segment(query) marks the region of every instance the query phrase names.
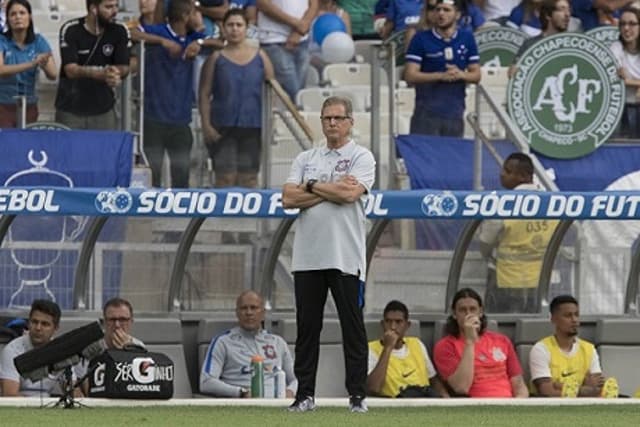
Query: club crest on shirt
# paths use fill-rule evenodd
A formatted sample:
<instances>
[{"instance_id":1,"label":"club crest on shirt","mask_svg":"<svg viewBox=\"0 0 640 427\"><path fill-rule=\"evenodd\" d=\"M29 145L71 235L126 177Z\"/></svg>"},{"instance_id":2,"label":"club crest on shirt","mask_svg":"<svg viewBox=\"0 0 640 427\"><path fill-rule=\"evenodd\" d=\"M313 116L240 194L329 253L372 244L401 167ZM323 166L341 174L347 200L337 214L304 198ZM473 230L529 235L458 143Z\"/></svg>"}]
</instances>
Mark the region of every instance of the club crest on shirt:
<instances>
[{"instance_id":1,"label":"club crest on shirt","mask_svg":"<svg viewBox=\"0 0 640 427\"><path fill-rule=\"evenodd\" d=\"M105 44L104 46L103 44L102 51L103 55L107 57L111 56L114 50L114 46L111 44Z\"/></svg>"},{"instance_id":2,"label":"club crest on shirt","mask_svg":"<svg viewBox=\"0 0 640 427\"><path fill-rule=\"evenodd\" d=\"M495 346L492 350L492 356L494 360L494 361L498 361L498 362L506 360L506 356L500 348L496 347Z\"/></svg>"},{"instance_id":3,"label":"club crest on shirt","mask_svg":"<svg viewBox=\"0 0 640 427\"><path fill-rule=\"evenodd\" d=\"M345 159L343 160L339 160L336 165L334 169L337 172L345 172L349 169L350 161L349 159Z\"/></svg>"},{"instance_id":4,"label":"club crest on shirt","mask_svg":"<svg viewBox=\"0 0 640 427\"><path fill-rule=\"evenodd\" d=\"M274 347L270 344L267 344L262 347L263 351L263 353L267 359L276 359L277 355L277 354Z\"/></svg>"}]
</instances>

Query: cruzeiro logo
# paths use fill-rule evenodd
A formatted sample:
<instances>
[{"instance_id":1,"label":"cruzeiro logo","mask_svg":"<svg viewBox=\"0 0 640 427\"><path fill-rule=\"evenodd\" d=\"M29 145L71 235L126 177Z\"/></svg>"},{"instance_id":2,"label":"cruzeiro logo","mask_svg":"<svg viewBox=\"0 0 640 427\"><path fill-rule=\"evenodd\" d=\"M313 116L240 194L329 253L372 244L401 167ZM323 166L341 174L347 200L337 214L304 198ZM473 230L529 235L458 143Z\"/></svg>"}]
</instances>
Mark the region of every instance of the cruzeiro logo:
<instances>
[{"instance_id":1,"label":"cruzeiro logo","mask_svg":"<svg viewBox=\"0 0 640 427\"><path fill-rule=\"evenodd\" d=\"M132 206L133 202L133 198L129 192L123 189L119 189L114 191L101 191L96 197L95 202L95 206L99 212L104 214L111 213L117 213L122 214L128 212Z\"/></svg>"},{"instance_id":2,"label":"cruzeiro logo","mask_svg":"<svg viewBox=\"0 0 640 427\"><path fill-rule=\"evenodd\" d=\"M559 34L542 39L527 50L517 63L518 70L508 85L508 107L511 118L535 150L550 157L559 158L576 158L588 154L604 143L615 129L622 115L625 97L623 81L618 78L616 60L605 45L583 34Z\"/></svg>"},{"instance_id":3,"label":"cruzeiro logo","mask_svg":"<svg viewBox=\"0 0 640 427\"><path fill-rule=\"evenodd\" d=\"M444 191L439 194L429 194L424 197L421 204L421 209L426 216L431 217L448 217L454 215L458 207L458 202L456 197L451 191Z\"/></svg>"},{"instance_id":4,"label":"cruzeiro logo","mask_svg":"<svg viewBox=\"0 0 640 427\"><path fill-rule=\"evenodd\" d=\"M516 54L524 42L528 35L518 30L506 27L494 27L478 31L474 35L478 48L480 56L480 64L483 66L503 67L511 65Z\"/></svg>"}]
</instances>

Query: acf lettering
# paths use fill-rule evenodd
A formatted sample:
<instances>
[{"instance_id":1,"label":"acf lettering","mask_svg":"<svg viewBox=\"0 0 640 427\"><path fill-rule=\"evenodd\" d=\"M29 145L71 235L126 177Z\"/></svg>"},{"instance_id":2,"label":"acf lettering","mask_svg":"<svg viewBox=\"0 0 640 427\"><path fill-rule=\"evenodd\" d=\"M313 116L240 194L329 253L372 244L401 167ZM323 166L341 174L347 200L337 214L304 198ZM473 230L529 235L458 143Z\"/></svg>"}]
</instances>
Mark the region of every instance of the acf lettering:
<instances>
[{"instance_id":1,"label":"acf lettering","mask_svg":"<svg viewBox=\"0 0 640 427\"><path fill-rule=\"evenodd\" d=\"M590 114L587 103L593 102L593 97L602 91L602 84L599 80L591 79L582 79L578 78L578 67L574 64L573 66L562 69L557 76L550 76L546 77L542 88L532 109L535 111L541 111L546 106L550 106L555 116L559 121L566 122L574 122L577 113ZM568 109L564 103L568 89L573 86L577 86L577 95L575 101L571 100L568 103Z\"/></svg>"}]
</instances>

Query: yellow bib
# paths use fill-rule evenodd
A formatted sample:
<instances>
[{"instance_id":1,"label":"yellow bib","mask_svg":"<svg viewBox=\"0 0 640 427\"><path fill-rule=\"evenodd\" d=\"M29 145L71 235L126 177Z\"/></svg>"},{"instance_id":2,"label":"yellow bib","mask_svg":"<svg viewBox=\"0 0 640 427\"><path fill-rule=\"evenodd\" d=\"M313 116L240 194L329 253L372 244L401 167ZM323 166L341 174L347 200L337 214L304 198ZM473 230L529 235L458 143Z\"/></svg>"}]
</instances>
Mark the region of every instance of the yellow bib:
<instances>
[{"instance_id":1,"label":"yellow bib","mask_svg":"<svg viewBox=\"0 0 640 427\"><path fill-rule=\"evenodd\" d=\"M497 251L496 265L497 283L498 288L533 288L537 287L542 264L542 260L550 239L558 223L558 220L504 220L503 229Z\"/></svg>"},{"instance_id":2,"label":"yellow bib","mask_svg":"<svg viewBox=\"0 0 640 427\"><path fill-rule=\"evenodd\" d=\"M424 358L419 338L414 337L405 337L404 341L407 348L407 354L405 358L399 358L391 354L384 384L379 394L388 397L396 397L400 392L404 388L411 385L426 386L430 384L428 370ZM369 348L379 359L384 347L379 340L369 342Z\"/></svg>"},{"instance_id":3,"label":"yellow bib","mask_svg":"<svg viewBox=\"0 0 640 427\"><path fill-rule=\"evenodd\" d=\"M553 381L563 383L573 377L579 386L583 384L586 376L590 369L593 353L595 350L593 344L578 338L578 351L572 356L567 355L559 347L555 336L550 336L543 339L542 341L551 354L550 366L551 376Z\"/></svg>"}]
</instances>

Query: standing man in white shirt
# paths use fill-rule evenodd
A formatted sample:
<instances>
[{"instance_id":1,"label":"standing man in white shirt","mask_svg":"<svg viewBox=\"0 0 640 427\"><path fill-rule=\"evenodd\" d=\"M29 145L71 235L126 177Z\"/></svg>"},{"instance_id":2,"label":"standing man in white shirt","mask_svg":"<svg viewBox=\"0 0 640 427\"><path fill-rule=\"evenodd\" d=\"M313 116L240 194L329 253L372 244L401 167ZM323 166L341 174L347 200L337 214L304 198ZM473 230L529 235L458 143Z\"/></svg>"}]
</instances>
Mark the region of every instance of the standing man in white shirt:
<instances>
[{"instance_id":1,"label":"standing man in white shirt","mask_svg":"<svg viewBox=\"0 0 640 427\"><path fill-rule=\"evenodd\" d=\"M312 22L318 12L318 0L257 0L258 16L258 28L260 44L269 57L274 67L276 79L283 87L293 101L297 93L304 85L310 61L309 48L309 38Z\"/></svg>"},{"instance_id":2,"label":"standing man in white shirt","mask_svg":"<svg viewBox=\"0 0 640 427\"><path fill-rule=\"evenodd\" d=\"M283 188L283 207L288 208L299 208L293 250L292 268L295 288L297 333L294 370L299 383L295 401L288 409L294 413L315 410L315 383L318 364L320 335L326 298L330 289L336 306L342 330L346 373L346 385L350 398L350 411L360 413L368 411L364 401L366 393L368 346L363 316L366 263L366 221L364 204L375 178L375 161L371 152L355 143L350 136L353 125L352 103L349 98L333 96L324 101L321 111L322 130L326 138L326 145L305 151L294 160L289 177Z\"/></svg>"}]
</instances>

